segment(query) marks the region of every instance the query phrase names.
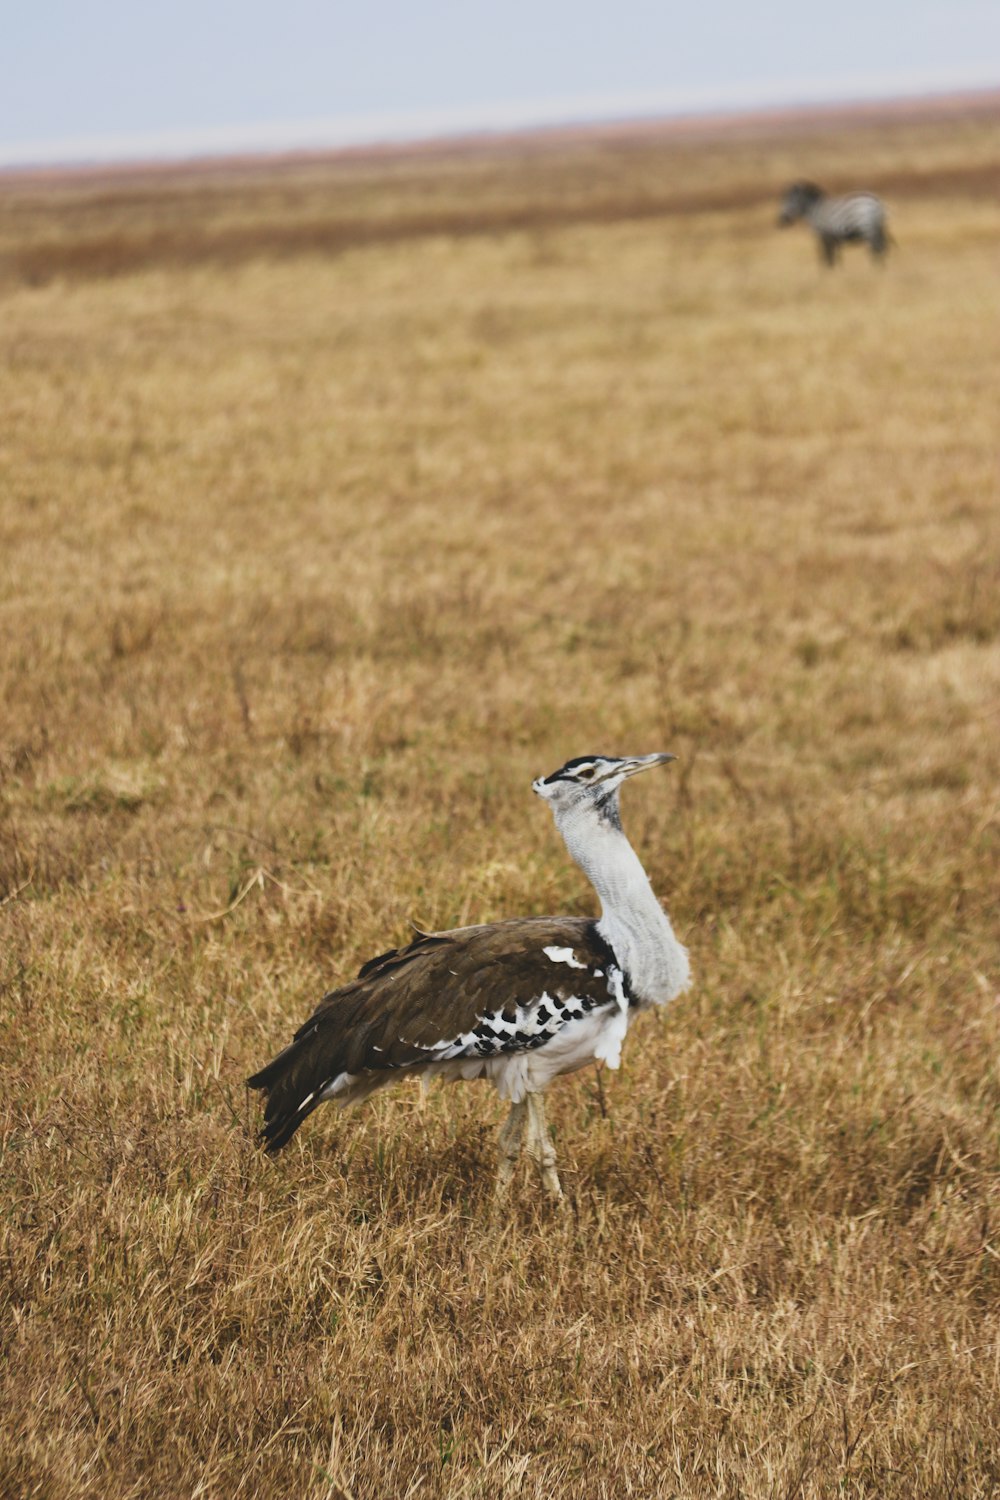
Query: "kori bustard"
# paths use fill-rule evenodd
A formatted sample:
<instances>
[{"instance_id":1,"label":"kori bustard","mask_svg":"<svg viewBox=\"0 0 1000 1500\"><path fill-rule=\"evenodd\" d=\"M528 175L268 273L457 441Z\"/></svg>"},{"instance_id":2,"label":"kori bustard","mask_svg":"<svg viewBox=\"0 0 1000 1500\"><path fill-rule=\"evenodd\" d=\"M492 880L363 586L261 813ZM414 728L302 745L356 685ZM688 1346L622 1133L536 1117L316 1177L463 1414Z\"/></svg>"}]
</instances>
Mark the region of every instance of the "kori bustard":
<instances>
[{"instance_id":1,"label":"kori bustard","mask_svg":"<svg viewBox=\"0 0 1000 1500\"><path fill-rule=\"evenodd\" d=\"M261 1139L269 1153L279 1151L321 1102L352 1103L409 1073L463 1080L486 1077L512 1106L499 1138L498 1190L507 1189L523 1146L538 1166L545 1191L561 1196L553 1145L545 1120L543 1093L553 1079L596 1060L616 1069L629 1023L640 1009L667 1003L689 985L688 957L620 824L619 789L626 779L676 757L661 753L634 757L580 756L533 783L533 791L548 803L569 852L595 888L603 909L597 919L563 916L527 917L433 933L418 932L413 942L369 960L353 981L326 995L283 1052L247 1081L267 1094Z\"/></svg>"}]
</instances>

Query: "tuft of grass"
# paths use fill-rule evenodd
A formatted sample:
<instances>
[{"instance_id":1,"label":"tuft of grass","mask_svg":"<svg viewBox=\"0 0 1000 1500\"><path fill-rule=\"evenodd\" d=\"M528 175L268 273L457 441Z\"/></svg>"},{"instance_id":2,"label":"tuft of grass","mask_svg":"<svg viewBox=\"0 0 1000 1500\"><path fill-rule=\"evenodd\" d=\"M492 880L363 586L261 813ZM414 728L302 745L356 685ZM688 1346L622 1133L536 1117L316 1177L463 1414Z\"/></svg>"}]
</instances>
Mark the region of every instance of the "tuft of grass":
<instances>
[{"instance_id":1,"label":"tuft of grass","mask_svg":"<svg viewBox=\"0 0 1000 1500\"><path fill-rule=\"evenodd\" d=\"M997 121L986 113L715 136L614 138L436 156L4 185L0 554L0 1054L6 1083L0 1108L0 1494L133 1500L146 1495L442 1496L452 1500L577 1496L985 1497L996 1493L1000 992L996 963L1000 515L993 398ZM594 905L527 784L571 754L672 749L678 764L625 792L625 823L693 956L691 994L632 1029L622 1071L566 1079L549 1096L568 1209L555 1213L524 1172L505 1216L490 1209L498 1104L483 1087L385 1093L354 1114L319 1111L276 1163L261 1158L243 1078L285 1040L319 995L410 930ZM900 251L881 272L856 255L827 276L806 239L772 230L776 189L804 171L828 184L887 190Z\"/></svg>"}]
</instances>

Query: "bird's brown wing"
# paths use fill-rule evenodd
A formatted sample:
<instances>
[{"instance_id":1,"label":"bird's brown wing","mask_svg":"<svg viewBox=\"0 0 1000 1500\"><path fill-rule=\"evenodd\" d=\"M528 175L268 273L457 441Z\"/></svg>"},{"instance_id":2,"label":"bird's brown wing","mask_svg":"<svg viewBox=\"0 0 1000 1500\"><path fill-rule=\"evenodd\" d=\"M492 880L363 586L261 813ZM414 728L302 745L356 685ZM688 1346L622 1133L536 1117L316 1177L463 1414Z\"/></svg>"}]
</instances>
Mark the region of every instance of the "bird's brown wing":
<instances>
[{"instance_id":1,"label":"bird's brown wing","mask_svg":"<svg viewBox=\"0 0 1000 1500\"><path fill-rule=\"evenodd\" d=\"M342 1074L363 1075L423 1066L431 1062L529 1050L544 1043L567 1020L615 1000L611 972L618 969L614 955L590 919L542 916L418 936L407 946L389 951L366 963L355 980L326 996L286 1049L247 1082L268 1092L263 1133L269 1150L278 1150L317 1103L323 1090Z\"/></svg>"}]
</instances>

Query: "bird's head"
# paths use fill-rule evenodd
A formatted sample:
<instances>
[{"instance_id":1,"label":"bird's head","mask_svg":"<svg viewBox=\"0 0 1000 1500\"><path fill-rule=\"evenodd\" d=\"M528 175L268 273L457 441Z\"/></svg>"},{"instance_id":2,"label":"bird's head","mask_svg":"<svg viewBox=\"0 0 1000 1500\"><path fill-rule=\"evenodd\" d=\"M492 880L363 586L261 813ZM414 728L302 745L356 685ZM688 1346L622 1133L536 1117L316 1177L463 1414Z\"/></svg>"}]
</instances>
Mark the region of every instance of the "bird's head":
<instances>
[{"instance_id":1,"label":"bird's head","mask_svg":"<svg viewBox=\"0 0 1000 1500\"><path fill-rule=\"evenodd\" d=\"M536 779L532 784L533 791L549 803L558 823L568 816L591 812L619 827L618 808L618 789L627 778L677 758L670 753L655 753L646 756L616 757L598 755L575 757L548 776Z\"/></svg>"}]
</instances>

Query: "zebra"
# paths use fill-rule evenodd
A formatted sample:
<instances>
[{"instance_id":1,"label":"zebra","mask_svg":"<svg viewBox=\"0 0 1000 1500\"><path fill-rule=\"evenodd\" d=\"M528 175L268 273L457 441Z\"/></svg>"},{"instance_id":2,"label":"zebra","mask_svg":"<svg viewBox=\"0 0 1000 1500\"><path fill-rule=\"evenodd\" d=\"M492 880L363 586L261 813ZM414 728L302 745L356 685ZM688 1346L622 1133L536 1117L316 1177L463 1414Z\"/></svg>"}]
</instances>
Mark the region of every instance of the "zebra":
<instances>
[{"instance_id":1,"label":"zebra","mask_svg":"<svg viewBox=\"0 0 1000 1500\"><path fill-rule=\"evenodd\" d=\"M868 244L873 258L879 259L884 255L890 240L886 222L886 209L881 200L870 192L860 192L830 199L815 183L800 181L790 186L784 195L777 225L784 227L799 220L807 222L816 234L822 257L828 266L836 265L841 245L851 241L862 241Z\"/></svg>"}]
</instances>

